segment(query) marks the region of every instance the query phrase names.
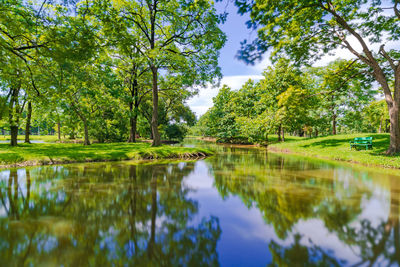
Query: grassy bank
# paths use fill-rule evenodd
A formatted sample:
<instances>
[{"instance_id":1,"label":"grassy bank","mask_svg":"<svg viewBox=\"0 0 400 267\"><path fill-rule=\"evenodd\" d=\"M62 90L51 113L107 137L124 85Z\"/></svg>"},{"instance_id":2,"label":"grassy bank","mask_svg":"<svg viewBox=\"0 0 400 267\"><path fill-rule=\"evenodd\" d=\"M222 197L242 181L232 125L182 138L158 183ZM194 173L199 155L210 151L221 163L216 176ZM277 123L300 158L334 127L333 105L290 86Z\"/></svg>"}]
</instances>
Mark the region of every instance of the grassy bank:
<instances>
[{"instance_id":1,"label":"grassy bank","mask_svg":"<svg viewBox=\"0 0 400 267\"><path fill-rule=\"evenodd\" d=\"M293 139L283 143L276 143L269 146L270 150L304 155L312 157L316 157L333 160L337 160L358 163L371 166L379 166L393 168L400 168L400 155L389 156L384 154L389 145L389 134L350 134L348 135L339 135L315 138ZM356 137L366 137L371 135L373 138L373 150L350 150L349 141Z\"/></svg>"},{"instance_id":2,"label":"grassy bank","mask_svg":"<svg viewBox=\"0 0 400 267\"><path fill-rule=\"evenodd\" d=\"M197 148L175 147L170 146L152 147L147 143L131 143L133 144L123 143L93 144L89 146L85 146L77 144L53 143L51 144L21 144L16 147L12 147L7 144L0 144L0 167L19 166L25 166L68 163L75 162L111 161L138 159L155 159L178 158L194 158L213 154L208 149Z\"/></svg>"}]
</instances>

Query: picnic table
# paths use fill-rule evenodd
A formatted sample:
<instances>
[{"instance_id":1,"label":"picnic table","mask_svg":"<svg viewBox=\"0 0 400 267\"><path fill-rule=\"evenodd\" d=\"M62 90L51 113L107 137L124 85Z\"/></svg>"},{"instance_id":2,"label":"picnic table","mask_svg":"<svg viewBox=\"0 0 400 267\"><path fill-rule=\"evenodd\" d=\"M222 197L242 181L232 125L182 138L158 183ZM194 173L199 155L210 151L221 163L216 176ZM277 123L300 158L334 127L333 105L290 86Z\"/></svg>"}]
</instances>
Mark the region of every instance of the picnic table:
<instances>
[{"instance_id":1,"label":"picnic table","mask_svg":"<svg viewBox=\"0 0 400 267\"><path fill-rule=\"evenodd\" d=\"M350 141L350 149L354 148L358 150L358 148L363 147L367 150L368 150L373 148L372 141L373 138L371 137L357 137L353 139L355 140Z\"/></svg>"}]
</instances>

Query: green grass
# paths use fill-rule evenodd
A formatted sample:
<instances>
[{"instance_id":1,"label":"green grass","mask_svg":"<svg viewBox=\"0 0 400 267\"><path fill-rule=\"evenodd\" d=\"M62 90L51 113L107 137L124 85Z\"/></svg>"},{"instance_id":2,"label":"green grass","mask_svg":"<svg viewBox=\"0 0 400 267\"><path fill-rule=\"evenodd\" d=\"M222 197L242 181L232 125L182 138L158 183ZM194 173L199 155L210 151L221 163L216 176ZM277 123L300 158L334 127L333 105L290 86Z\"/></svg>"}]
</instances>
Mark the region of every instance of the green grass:
<instances>
[{"instance_id":1,"label":"green grass","mask_svg":"<svg viewBox=\"0 0 400 267\"><path fill-rule=\"evenodd\" d=\"M149 143L119 143L93 144L89 146L84 146L80 144L54 143L48 144L21 144L16 147L12 147L7 144L0 144L0 167L13 166L35 165L56 164L75 162L110 161L137 159L155 159L178 158L189 158L200 152L206 155L211 155L212 151L206 149L196 148L177 147L169 146L151 147Z\"/></svg>"},{"instance_id":2,"label":"green grass","mask_svg":"<svg viewBox=\"0 0 400 267\"><path fill-rule=\"evenodd\" d=\"M347 135L339 135L314 138L291 139L287 142L270 144L269 149L273 151L278 151L304 155L312 157L316 157L333 160L337 160L364 164L370 166L379 166L393 168L400 168L400 155L387 156L385 152L389 145L389 134L349 134ZM373 139L373 150L350 150L349 141L356 137L367 137L372 135Z\"/></svg>"}]
</instances>

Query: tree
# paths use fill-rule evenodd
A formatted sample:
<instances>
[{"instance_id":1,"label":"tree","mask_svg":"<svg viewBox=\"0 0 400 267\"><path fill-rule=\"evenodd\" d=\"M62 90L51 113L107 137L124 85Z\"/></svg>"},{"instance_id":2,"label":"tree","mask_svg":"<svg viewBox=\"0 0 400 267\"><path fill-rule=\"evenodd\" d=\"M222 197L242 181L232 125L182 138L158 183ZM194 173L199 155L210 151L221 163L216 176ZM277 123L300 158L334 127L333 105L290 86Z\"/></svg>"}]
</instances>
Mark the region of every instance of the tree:
<instances>
[{"instance_id":1,"label":"tree","mask_svg":"<svg viewBox=\"0 0 400 267\"><path fill-rule=\"evenodd\" d=\"M296 62L301 63L309 63L332 51L337 48L344 48L351 52L357 60L366 65L371 76L379 83L385 96L390 118L390 143L387 153L391 155L400 151L400 135L399 118L400 96L400 49L385 50L386 41L398 41L400 37L400 12L398 8L399 1L338 0L314 0L310 1L298 0L285 1L259 0L252 1L236 0L236 4L239 8L240 13L250 12L251 18L250 27L259 27L258 38L250 44L244 41L239 57L249 62L253 62L260 57L266 51L273 47L272 58L276 58L283 54L288 56ZM381 45L378 50L373 50L373 44ZM355 39L355 44L351 42L350 38ZM390 87L392 81L394 81L394 86ZM360 49L356 48L356 42Z\"/></svg>"},{"instance_id":2,"label":"tree","mask_svg":"<svg viewBox=\"0 0 400 267\"><path fill-rule=\"evenodd\" d=\"M193 85L214 82L216 78L220 77L220 70L217 64L218 52L225 42L225 36L218 27L218 23L224 20L224 17L217 16L211 1L189 1L143 0L139 1L117 1L113 2L103 1L99 5L106 10L112 5L118 11L118 15L125 20L132 21L135 26L132 30L138 33L138 43L133 44L139 53L145 58L152 75L152 124L153 146L159 146L161 142L158 126L159 78L159 71L168 68L187 73L186 82Z\"/></svg>"},{"instance_id":3,"label":"tree","mask_svg":"<svg viewBox=\"0 0 400 267\"><path fill-rule=\"evenodd\" d=\"M262 105L264 110L270 109L269 114L274 114L274 123L277 128L278 136L278 141L284 140L284 129L293 126L289 119L287 119L290 114L295 115L299 117L304 115L304 113L300 114L295 114L295 112L290 112L286 104L289 104L288 100L294 98L289 96L290 94L288 90L292 90L292 93L298 93L303 94L300 89L305 87L302 77L303 75L300 69L295 67L287 58L280 58L274 66L268 68L263 72L264 79L260 81L261 92L263 92L259 103ZM297 104L300 105L307 99L302 98L297 100ZM289 101L293 104L296 104L296 101ZM298 122L296 126L300 126Z\"/></svg>"},{"instance_id":4,"label":"tree","mask_svg":"<svg viewBox=\"0 0 400 267\"><path fill-rule=\"evenodd\" d=\"M321 79L317 93L321 95L322 98L321 105L325 109L331 120L332 135L336 135L337 121L340 116L351 110L360 110L375 97L376 91L371 88L371 80L366 77L362 65L350 61L338 59L328 64L326 67L321 67L316 70L320 74Z\"/></svg>"},{"instance_id":5,"label":"tree","mask_svg":"<svg viewBox=\"0 0 400 267\"><path fill-rule=\"evenodd\" d=\"M121 16L119 8L97 9L95 5L91 10L94 16L97 17L102 26L103 38L108 46L107 54L113 59L113 63L117 74L123 82L124 85L121 91L115 94L115 97L119 98L126 104L129 109L129 122L130 126L128 142L136 142L137 123L139 112L139 106L147 95L152 92L147 88L151 88L151 78L148 66L145 57L141 54L139 49L141 36L136 29L136 25L132 20L128 20Z\"/></svg>"},{"instance_id":6,"label":"tree","mask_svg":"<svg viewBox=\"0 0 400 267\"><path fill-rule=\"evenodd\" d=\"M231 100L238 94L234 91L232 91L228 86L224 85L219 91L217 96L213 98L213 107L209 110L208 117L208 122L210 130L210 134L217 137L220 141L227 142L233 142L235 138L239 137L239 129L236 123L235 110L231 104Z\"/></svg>"},{"instance_id":7,"label":"tree","mask_svg":"<svg viewBox=\"0 0 400 267\"><path fill-rule=\"evenodd\" d=\"M380 133L385 132L386 132L387 127L388 113L384 100L379 100L381 101L374 101L364 108L362 112L363 116L363 121L364 127L366 127L368 131L376 131Z\"/></svg>"},{"instance_id":8,"label":"tree","mask_svg":"<svg viewBox=\"0 0 400 267\"><path fill-rule=\"evenodd\" d=\"M6 95L5 100L7 104L8 123L10 128L11 142L10 141L11 146L17 146L17 138L23 111L27 100L28 91L30 86L29 81L24 74L25 69L26 70L19 60L14 58L8 58L7 63L10 64L15 63L9 68L0 68L0 79L2 79L4 86L0 87L6 92L5 95Z\"/></svg>"}]
</instances>

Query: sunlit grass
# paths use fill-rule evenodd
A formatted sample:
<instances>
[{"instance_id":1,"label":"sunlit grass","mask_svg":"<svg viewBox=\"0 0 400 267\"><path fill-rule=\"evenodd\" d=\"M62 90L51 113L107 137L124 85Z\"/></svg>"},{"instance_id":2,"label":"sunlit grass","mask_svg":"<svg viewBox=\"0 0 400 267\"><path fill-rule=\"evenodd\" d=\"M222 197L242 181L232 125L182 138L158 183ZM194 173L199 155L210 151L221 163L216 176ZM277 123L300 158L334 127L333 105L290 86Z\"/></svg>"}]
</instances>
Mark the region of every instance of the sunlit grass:
<instances>
[{"instance_id":1,"label":"sunlit grass","mask_svg":"<svg viewBox=\"0 0 400 267\"><path fill-rule=\"evenodd\" d=\"M25 165L35 165L57 163L79 162L100 161L111 161L135 159L154 159L177 158L189 158L195 154L201 153L207 155L213 154L211 151L203 148L196 148L176 147L164 145L159 147L153 147L148 143L119 143L93 144L89 146L84 146L81 144L55 143L33 144L27 144L21 143L16 147L12 147L8 144L0 144L0 165L10 165L14 164Z\"/></svg>"},{"instance_id":2,"label":"sunlit grass","mask_svg":"<svg viewBox=\"0 0 400 267\"><path fill-rule=\"evenodd\" d=\"M372 134L364 133L362 134L353 134L329 136L316 138L302 138L288 142L276 143L270 145L270 149L304 155L314 157L319 157L327 159L337 160L361 163L367 165L376 165L395 168L400 168L400 159L399 154L390 156L386 155L385 152L389 145L389 134ZM350 148L349 141L356 137L367 137L372 135L373 139L373 150L351 150Z\"/></svg>"}]
</instances>

